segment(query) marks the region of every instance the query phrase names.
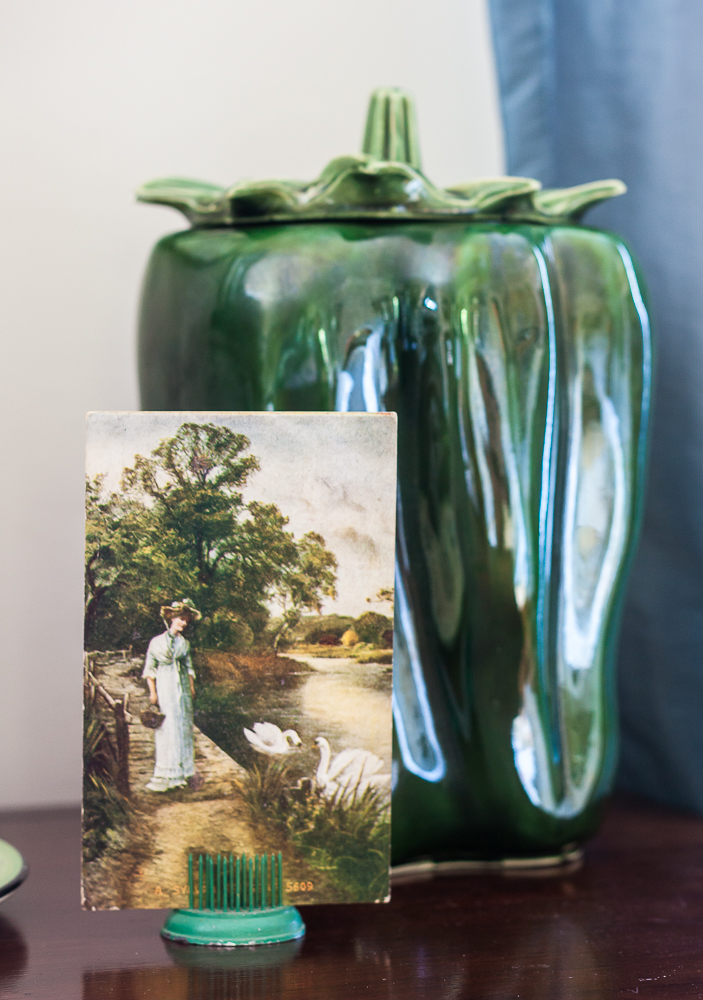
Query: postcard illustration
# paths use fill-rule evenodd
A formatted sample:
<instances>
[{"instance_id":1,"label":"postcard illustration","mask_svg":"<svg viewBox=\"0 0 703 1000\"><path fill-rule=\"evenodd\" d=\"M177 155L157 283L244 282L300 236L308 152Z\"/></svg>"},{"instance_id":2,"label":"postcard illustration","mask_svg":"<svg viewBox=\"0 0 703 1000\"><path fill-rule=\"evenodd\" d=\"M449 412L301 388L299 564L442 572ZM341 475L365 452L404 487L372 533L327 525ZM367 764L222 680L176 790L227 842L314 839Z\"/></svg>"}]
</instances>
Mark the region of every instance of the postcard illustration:
<instances>
[{"instance_id":1,"label":"postcard illustration","mask_svg":"<svg viewBox=\"0 0 703 1000\"><path fill-rule=\"evenodd\" d=\"M391 771L391 694L396 473L396 419L394 414L141 412L88 414L87 428L84 699L83 904L86 909L188 907L193 901L189 872L203 860L277 858L280 898L286 904L384 901L388 896Z\"/></svg>"}]
</instances>

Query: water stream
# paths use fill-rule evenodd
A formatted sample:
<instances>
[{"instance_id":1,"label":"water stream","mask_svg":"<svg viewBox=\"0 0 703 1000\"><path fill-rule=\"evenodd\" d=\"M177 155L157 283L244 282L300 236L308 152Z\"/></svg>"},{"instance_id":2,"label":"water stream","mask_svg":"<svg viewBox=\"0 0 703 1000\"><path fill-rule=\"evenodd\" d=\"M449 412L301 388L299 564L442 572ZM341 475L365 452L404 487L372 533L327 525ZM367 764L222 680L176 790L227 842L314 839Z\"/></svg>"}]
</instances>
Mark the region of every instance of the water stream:
<instances>
[{"instance_id":1,"label":"water stream","mask_svg":"<svg viewBox=\"0 0 703 1000\"><path fill-rule=\"evenodd\" d=\"M236 695L236 717L231 717L232 730L228 740L221 734L210 734L223 749L245 766L262 757L251 750L241 732L243 726L251 727L256 722L271 722L283 729L293 728L303 740L302 748L287 757L296 776L314 776L320 757L314 741L317 736L325 736L329 742L333 756L341 750L359 748L373 752L384 760L383 773L391 773L391 670L387 665L361 664L351 658L314 657L290 652L290 656L307 667L279 688L269 686L238 691Z\"/></svg>"}]
</instances>

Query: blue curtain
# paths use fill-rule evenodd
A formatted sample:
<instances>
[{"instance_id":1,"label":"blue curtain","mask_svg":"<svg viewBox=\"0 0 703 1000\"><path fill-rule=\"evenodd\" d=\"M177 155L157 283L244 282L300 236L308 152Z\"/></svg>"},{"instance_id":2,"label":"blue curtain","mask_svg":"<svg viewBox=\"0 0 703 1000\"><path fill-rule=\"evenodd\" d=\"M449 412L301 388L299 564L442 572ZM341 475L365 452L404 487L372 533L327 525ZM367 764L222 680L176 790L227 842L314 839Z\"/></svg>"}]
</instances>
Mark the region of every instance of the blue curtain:
<instances>
[{"instance_id":1,"label":"blue curtain","mask_svg":"<svg viewBox=\"0 0 703 1000\"><path fill-rule=\"evenodd\" d=\"M490 0L509 173L539 178L545 187L573 185L614 176L627 182L629 193L591 212L586 223L610 228L626 238L641 263L649 286L658 353L648 491L642 535L629 587L619 654L622 742L619 784L625 789L703 812L703 3L688 0Z\"/></svg>"}]
</instances>

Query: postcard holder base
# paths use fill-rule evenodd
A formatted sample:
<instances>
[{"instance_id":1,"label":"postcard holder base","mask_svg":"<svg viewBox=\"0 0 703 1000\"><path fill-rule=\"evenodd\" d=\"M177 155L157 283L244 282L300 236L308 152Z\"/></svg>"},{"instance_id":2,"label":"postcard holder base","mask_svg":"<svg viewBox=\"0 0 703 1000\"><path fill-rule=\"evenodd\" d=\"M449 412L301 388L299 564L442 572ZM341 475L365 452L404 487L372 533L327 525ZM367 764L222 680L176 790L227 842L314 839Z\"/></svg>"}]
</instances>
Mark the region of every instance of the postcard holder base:
<instances>
[{"instance_id":1,"label":"postcard holder base","mask_svg":"<svg viewBox=\"0 0 703 1000\"><path fill-rule=\"evenodd\" d=\"M274 944L297 939L305 934L305 926L297 908L283 904L283 861L281 853L253 857L200 854L197 858L191 853L188 859L189 907L172 911L161 931L162 936L175 942L218 947L230 947Z\"/></svg>"},{"instance_id":2,"label":"postcard holder base","mask_svg":"<svg viewBox=\"0 0 703 1000\"><path fill-rule=\"evenodd\" d=\"M234 911L187 909L172 910L161 931L162 936L173 941L198 945L226 947L249 946L279 943L300 938L305 934L305 925L298 910L292 906L280 906L264 909L256 909L249 911Z\"/></svg>"}]
</instances>

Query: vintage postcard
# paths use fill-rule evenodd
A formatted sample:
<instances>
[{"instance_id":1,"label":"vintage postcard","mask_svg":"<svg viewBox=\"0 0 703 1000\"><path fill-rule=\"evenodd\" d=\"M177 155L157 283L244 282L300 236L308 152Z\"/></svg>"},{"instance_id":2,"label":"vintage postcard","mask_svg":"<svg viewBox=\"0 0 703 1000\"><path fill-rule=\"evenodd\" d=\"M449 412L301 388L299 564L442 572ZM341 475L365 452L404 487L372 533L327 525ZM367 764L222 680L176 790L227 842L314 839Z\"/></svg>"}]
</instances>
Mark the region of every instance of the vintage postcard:
<instances>
[{"instance_id":1,"label":"vintage postcard","mask_svg":"<svg viewBox=\"0 0 703 1000\"><path fill-rule=\"evenodd\" d=\"M393 413L90 413L87 422L84 702L83 901L88 909L185 907L198 903L197 869L229 872L231 899L238 862L264 874L270 900L293 904L383 901L388 897L391 770L391 693L396 475L396 419Z\"/></svg>"}]
</instances>

